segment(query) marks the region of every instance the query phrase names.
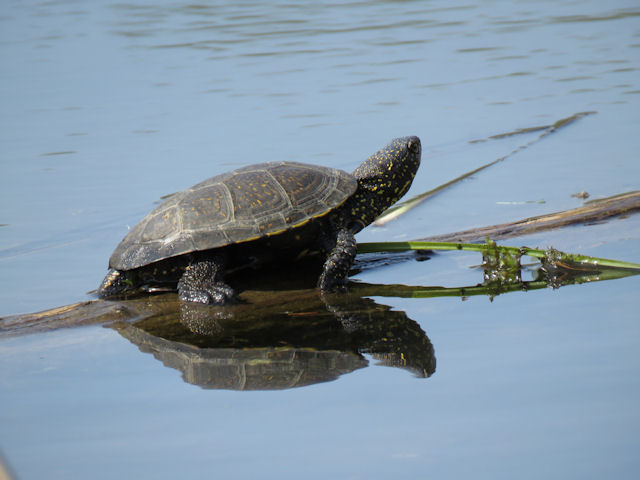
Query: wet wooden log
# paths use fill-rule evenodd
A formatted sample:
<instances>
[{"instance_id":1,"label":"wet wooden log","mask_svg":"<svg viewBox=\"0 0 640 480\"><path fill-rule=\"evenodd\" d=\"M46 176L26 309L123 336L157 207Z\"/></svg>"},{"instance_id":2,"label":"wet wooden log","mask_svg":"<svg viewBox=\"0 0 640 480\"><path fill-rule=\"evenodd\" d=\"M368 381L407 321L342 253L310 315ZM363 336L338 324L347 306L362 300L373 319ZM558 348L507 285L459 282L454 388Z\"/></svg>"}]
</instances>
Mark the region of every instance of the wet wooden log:
<instances>
[{"instance_id":1,"label":"wet wooden log","mask_svg":"<svg viewBox=\"0 0 640 480\"><path fill-rule=\"evenodd\" d=\"M326 308L317 290L309 289L299 290L268 291L246 290L239 293L240 303L222 307L214 307L196 304L182 304L175 293L168 293L121 300L109 300L97 299L55 308L35 313L13 315L0 318L0 337L4 337L28 334L64 328L119 322L136 322L151 318L174 315L184 305L197 314L198 309L215 309L215 315L222 317L232 317L240 319L244 322L250 322L258 318L285 312L293 316L299 315L326 314Z\"/></svg>"}]
</instances>

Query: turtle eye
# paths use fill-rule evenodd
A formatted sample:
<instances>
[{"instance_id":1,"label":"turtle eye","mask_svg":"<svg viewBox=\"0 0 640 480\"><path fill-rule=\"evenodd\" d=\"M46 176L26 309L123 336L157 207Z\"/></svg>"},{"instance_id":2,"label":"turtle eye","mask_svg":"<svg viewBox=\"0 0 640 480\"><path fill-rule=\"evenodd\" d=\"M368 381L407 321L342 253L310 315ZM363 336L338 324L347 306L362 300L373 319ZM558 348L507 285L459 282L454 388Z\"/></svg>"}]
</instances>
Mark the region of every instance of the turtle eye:
<instances>
[{"instance_id":1,"label":"turtle eye","mask_svg":"<svg viewBox=\"0 0 640 480\"><path fill-rule=\"evenodd\" d=\"M418 137L412 137L408 140L407 144L407 148L413 153L419 153L420 149L420 143L419 139L416 138Z\"/></svg>"}]
</instances>

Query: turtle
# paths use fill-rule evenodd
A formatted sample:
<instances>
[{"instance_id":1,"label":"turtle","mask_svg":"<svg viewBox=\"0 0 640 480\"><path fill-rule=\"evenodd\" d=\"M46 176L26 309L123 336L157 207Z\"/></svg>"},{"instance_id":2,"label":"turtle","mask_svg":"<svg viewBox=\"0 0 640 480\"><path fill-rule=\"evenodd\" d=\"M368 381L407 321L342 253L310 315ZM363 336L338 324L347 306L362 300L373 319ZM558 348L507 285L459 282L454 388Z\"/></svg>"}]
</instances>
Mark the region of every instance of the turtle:
<instances>
[{"instance_id":1,"label":"turtle","mask_svg":"<svg viewBox=\"0 0 640 480\"><path fill-rule=\"evenodd\" d=\"M177 289L181 301L223 305L236 302L238 298L235 290L225 282L225 277L241 268L286 265L306 255L321 254L324 261L316 286L323 292L345 291L349 270L356 256L355 234L374 221L379 214L395 203L409 190L421 161L421 143L417 136L395 138L367 159L350 174L342 170L303 163L282 161L254 164L215 176L170 196L129 231L111 255L108 271L97 292L101 298L123 297L142 292L150 293Z\"/></svg>"}]
</instances>

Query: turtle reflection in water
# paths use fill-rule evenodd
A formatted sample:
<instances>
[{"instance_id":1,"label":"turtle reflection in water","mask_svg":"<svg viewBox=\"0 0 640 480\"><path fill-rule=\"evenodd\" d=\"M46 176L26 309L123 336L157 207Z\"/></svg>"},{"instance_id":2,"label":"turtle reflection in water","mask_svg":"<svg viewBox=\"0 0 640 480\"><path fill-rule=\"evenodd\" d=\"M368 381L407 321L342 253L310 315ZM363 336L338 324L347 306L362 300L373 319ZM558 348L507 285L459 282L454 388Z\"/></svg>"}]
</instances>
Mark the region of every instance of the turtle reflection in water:
<instances>
[{"instance_id":1,"label":"turtle reflection in water","mask_svg":"<svg viewBox=\"0 0 640 480\"><path fill-rule=\"evenodd\" d=\"M343 352L335 350L321 351L310 348L278 347L230 348L199 348L194 346L157 337L129 324L114 325L119 333L136 345L145 353L151 353L166 366L182 371L183 381L209 389L254 390L272 390L292 388L335 380L341 375L367 366L367 362L362 356L352 352Z\"/></svg>"},{"instance_id":2,"label":"turtle reflection in water","mask_svg":"<svg viewBox=\"0 0 640 480\"><path fill-rule=\"evenodd\" d=\"M351 174L336 169L293 162L274 162L252 165L211 178L171 196L137 224L114 250L109 262L110 269L98 290L98 294L105 299L143 291L151 292L177 288L180 298L185 301L222 305L236 300L236 292L225 282L224 275L248 266L272 265L277 268L303 256L315 253L321 254L325 260L316 285L324 292L343 290L356 253L355 234L371 223L378 215L399 200L409 189L420 164L421 146L417 136L396 138L370 157Z\"/></svg>"},{"instance_id":3,"label":"turtle reflection in water","mask_svg":"<svg viewBox=\"0 0 640 480\"><path fill-rule=\"evenodd\" d=\"M123 336L139 347L141 351L152 354L166 366L180 370L186 382L210 389L259 390L286 389L334 380L342 375L364 367L369 364L362 354L370 354L384 365L407 369L418 377L426 378L434 373L436 364L433 346L423 330L402 311L393 311L368 299L350 300L348 328L344 326L344 314L332 312L296 315L277 314L265 316L263 320L244 321L240 318L205 318L206 309L200 310L198 305L186 306L174 316L165 315L138 321L133 324L122 322L111 325Z\"/></svg>"}]
</instances>

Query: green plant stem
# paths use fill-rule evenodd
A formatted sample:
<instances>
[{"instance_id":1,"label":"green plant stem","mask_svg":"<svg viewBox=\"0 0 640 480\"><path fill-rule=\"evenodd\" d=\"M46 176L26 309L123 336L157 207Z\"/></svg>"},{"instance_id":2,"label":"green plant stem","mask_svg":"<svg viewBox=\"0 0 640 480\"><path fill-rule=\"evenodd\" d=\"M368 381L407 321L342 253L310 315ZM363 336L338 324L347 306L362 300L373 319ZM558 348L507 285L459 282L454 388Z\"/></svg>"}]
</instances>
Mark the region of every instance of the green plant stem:
<instances>
[{"instance_id":1,"label":"green plant stem","mask_svg":"<svg viewBox=\"0 0 640 480\"><path fill-rule=\"evenodd\" d=\"M522 255L537 258L543 260L549 260L551 254L560 254L554 261L560 261L585 265L593 267L604 267L628 269L636 271L640 271L640 264L622 261L572 254L567 254L553 250L543 250L524 247L496 246L501 252L513 255ZM395 251L420 250L455 250L479 252L482 253L493 247L486 244L439 242L421 242L409 241L407 242L384 242L362 243L358 243L358 253L390 252Z\"/></svg>"}]
</instances>

